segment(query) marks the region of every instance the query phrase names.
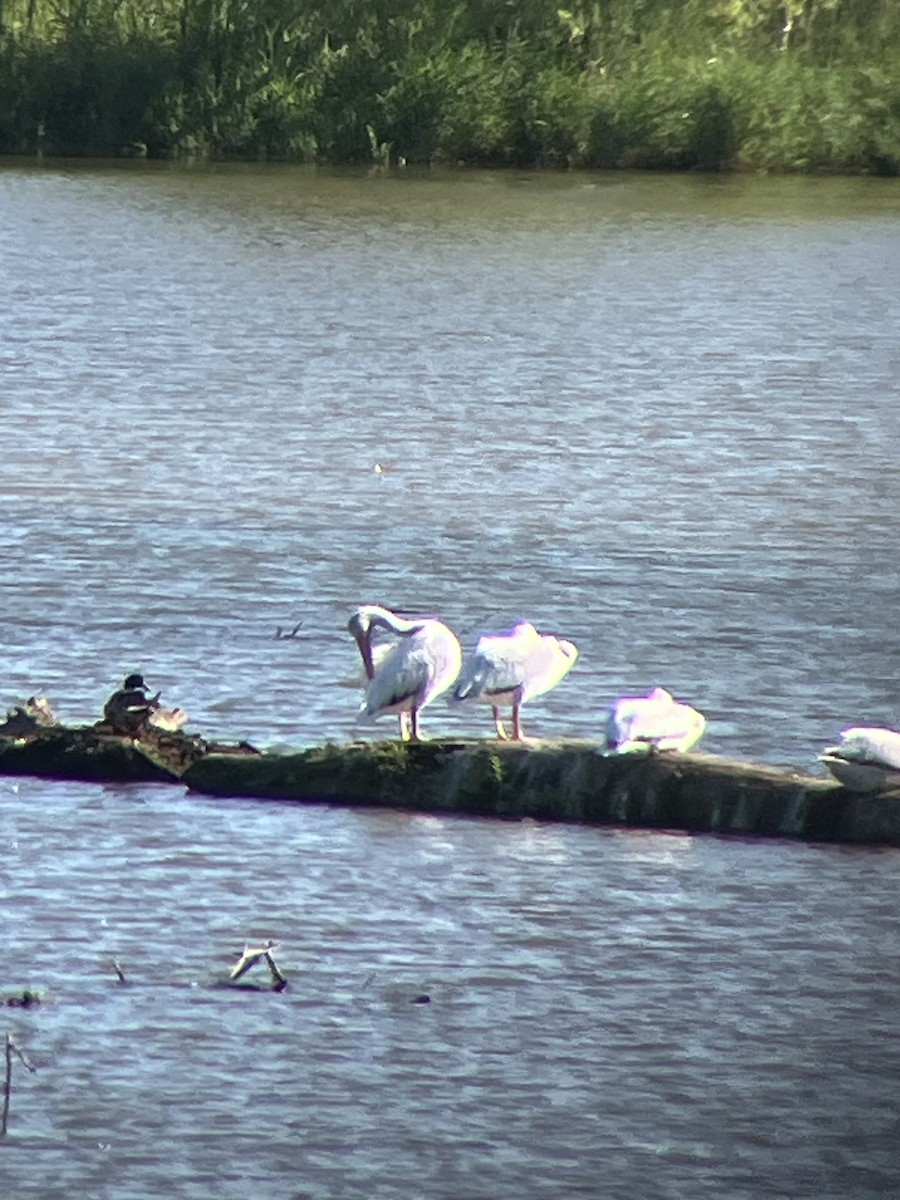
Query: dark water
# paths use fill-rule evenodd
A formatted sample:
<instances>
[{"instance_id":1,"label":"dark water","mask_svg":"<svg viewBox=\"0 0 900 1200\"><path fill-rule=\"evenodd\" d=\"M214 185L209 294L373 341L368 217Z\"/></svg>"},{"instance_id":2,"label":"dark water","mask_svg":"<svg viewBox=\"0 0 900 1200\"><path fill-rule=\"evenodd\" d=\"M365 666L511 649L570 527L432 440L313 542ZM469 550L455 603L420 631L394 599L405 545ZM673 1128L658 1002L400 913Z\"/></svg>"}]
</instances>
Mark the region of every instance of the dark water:
<instances>
[{"instance_id":1,"label":"dark water","mask_svg":"<svg viewBox=\"0 0 900 1200\"><path fill-rule=\"evenodd\" d=\"M402 180L254 169L24 168L0 169L0 433L2 684L7 703L44 690L68 721L90 721L125 670L140 669L205 732L292 746L357 736L354 648L344 629L349 610L363 600L444 615L469 645L479 630L523 615L578 642L582 656L569 679L525 716L532 734L594 736L615 694L661 683L708 714L707 749L815 769L815 753L849 722L896 724L900 193L891 181L462 177ZM895 853L208 801L160 787L110 788L0 779L5 990L45 987L55 1000L37 1011L7 1010L6 1026L39 1069L15 1074L10 1135L0 1154L0 1195L138 1200L146 1196L481 1200L527 1197L868 1197L900 1195ZM246 938L277 937L289 986L281 995L210 990ZM489 732L485 715L435 706L423 722L431 734ZM116 986L112 957L132 982ZM293 641L272 636L303 622Z\"/></svg>"}]
</instances>

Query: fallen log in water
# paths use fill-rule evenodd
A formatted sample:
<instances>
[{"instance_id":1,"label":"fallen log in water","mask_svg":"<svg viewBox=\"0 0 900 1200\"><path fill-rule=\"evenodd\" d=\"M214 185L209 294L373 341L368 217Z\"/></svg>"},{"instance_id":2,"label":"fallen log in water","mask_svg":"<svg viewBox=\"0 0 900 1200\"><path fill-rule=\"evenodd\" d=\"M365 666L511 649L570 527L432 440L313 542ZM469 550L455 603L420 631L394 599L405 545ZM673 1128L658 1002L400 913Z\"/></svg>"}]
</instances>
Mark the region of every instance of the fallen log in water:
<instances>
[{"instance_id":1,"label":"fallen log in water","mask_svg":"<svg viewBox=\"0 0 900 1200\"><path fill-rule=\"evenodd\" d=\"M25 737L0 737L0 775L25 775L68 780L98 782L157 782L178 783L187 768L212 750L225 759L231 755L256 754L255 750L245 744L230 746L210 743L201 737L180 732L149 729L138 738L117 735L103 726L69 727L54 725L33 730Z\"/></svg>"},{"instance_id":2,"label":"fallen log in water","mask_svg":"<svg viewBox=\"0 0 900 1200\"><path fill-rule=\"evenodd\" d=\"M514 818L523 818L757 836L900 845L900 792L861 796L848 791L835 781L782 769L700 754L601 755L593 743L576 742L531 744L435 741L419 743L382 742L324 746L292 754L264 754L246 758L206 755L187 768L182 780L191 790L219 796L272 798L305 802L323 802Z\"/></svg>"}]
</instances>

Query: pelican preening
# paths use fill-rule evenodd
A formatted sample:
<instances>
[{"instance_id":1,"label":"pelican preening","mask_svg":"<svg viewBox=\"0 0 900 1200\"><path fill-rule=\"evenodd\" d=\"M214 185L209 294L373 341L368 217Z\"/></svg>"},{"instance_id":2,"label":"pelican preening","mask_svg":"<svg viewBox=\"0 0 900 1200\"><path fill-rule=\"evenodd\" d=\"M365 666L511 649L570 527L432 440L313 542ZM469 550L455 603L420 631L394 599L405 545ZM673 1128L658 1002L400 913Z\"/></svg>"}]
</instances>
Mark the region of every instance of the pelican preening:
<instances>
[{"instance_id":1,"label":"pelican preening","mask_svg":"<svg viewBox=\"0 0 900 1200\"><path fill-rule=\"evenodd\" d=\"M818 758L845 787L855 791L876 791L891 787L900 787L900 732L884 728L859 726L846 729L840 733L841 743L827 748Z\"/></svg>"},{"instance_id":2,"label":"pelican preening","mask_svg":"<svg viewBox=\"0 0 900 1200\"><path fill-rule=\"evenodd\" d=\"M385 714L398 714L401 739L419 740L419 711L449 688L458 676L462 660L461 646L456 636L443 622L431 617L404 618L379 605L364 605L355 611L348 624L348 629L357 642L368 681L361 710L373 719ZM394 648L376 665L372 643L374 629L386 630L397 639Z\"/></svg>"},{"instance_id":3,"label":"pelican preening","mask_svg":"<svg viewBox=\"0 0 900 1200\"><path fill-rule=\"evenodd\" d=\"M606 732L608 749L619 752L628 752L636 750L665 750L686 751L695 746L702 736L706 726L706 720L700 712L686 704L676 702L670 693L661 687L655 687L648 695L639 697L624 697L617 700L608 713Z\"/></svg>"},{"instance_id":4,"label":"pelican preening","mask_svg":"<svg viewBox=\"0 0 900 1200\"><path fill-rule=\"evenodd\" d=\"M381 642L373 642L371 646L372 658L372 673L377 673L380 668L397 647L397 641L385 641ZM358 663L358 669L346 678L340 681L343 685L355 687L367 685L370 677L365 661Z\"/></svg>"},{"instance_id":5,"label":"pelican preening","mask_svg":"<svg viewBox=\"0 0 900 1200\"><path fill-rule=\"evenodd\" d=\"M509 706L512 710L512 740L522 741L521 707L528 700L547 692L559 684L573 666L578 656L578 651L574 644L551 634L541 634L531 622L521 621L505 632L483 635L468 659L454 690L453 697L458 702L477 701L491 706L498 738L507 740L508 736L501 720L500 709Z\"/></svg>"},{"instance_id":6,"label":"pelican preening","mask_svg":"<svg viewBox=\"0 0 900 1200\"><path fill-rule=\"evenodd\" d=\"M578 659L579 651L573 643L553 634L539 632L531 622L522 620L506 631L482 635L463 666L459 640L447 625L433 617L403 617L380 605L363 605L353 613L347 627L357 643L364 667L366 687L360 711L373 718L388 714L398 715L401 740L419 740L419 713L423 707L455 685L451 699L456 703L477 702L491 706L498 739L524 741L520 711L526 702L551 690L563 680ZM698 743L707 725L703 715L688 705L676 702L670 693L657 686L646 696L620 698L610 710L606 722L606 743L609 750L656 749L686 751ZM499 711L508 706L512 711L512 732L508 735ZM372 644L375 631L386 631L392 641Z\"/></svg>"}]
</instances>

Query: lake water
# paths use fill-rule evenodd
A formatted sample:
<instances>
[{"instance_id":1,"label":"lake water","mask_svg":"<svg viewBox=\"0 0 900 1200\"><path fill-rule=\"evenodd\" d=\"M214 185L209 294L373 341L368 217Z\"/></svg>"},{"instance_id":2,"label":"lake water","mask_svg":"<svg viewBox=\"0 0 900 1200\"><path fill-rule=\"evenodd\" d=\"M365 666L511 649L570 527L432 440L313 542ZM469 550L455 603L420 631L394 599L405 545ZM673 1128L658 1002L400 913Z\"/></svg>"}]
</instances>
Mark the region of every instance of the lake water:
<instances>
[{"instance_id":1,"label":"lake water","mask_svg":"<svg viewBox=\"0 0 900 1200\"><path fill-rule=\"evenodd\" d=\"M0 429L1 433L0 679L6 704L44 691L67 722L91 722L125 672L139 670L204 733L279 747L377 735L357 720L358 660L345 621L358 602L443 615L465 643L522 615L577 642L582 656L567 681L524 713L530 735L596 737L614 696L662 684L709 716L706 750L817 770L816 755L848 723L897 724L897 516L900 499L900 192L895 181L484 174L399 177L252 167L4 163L0 168ZM273 1200L505 1200L885 1197L900 1193L898 856L892 852L208 800L160 786L111 787L0 779L0 874L7 969L0 990L46 989L46 1006L6 1010L6 1027L38 1069L15 1068L9 1136L0 1148L0 1194L36 1200L273 1196ZM215 990L245 939L276 937L289 986L280 993ZM438 701L422 718L431 736L490 733L488 711L449 711Z\"/></svg>"}]
</instances>

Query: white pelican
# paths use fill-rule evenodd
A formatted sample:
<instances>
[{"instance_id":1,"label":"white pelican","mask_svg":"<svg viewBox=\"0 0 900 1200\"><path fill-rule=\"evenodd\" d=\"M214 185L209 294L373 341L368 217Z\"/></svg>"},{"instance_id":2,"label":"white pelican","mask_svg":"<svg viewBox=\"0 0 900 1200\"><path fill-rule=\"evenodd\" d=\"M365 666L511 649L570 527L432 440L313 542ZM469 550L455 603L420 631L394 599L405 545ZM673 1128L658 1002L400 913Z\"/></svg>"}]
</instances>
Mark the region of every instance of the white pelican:
<instances>
[{"instance_id":1,"label":"white pelican","mask_svg":"<svg viewBox=\"0 0 900 1200\"><path fill-rule=\"evenodd\" d=\"M834 777L853 791L873 791L900 786L900 732L878 727L851 727L841 732L841 744L827 748L819 757Z\"/></svg>"},{"instance_id":2,"label":"white pelican","mask_svg":"<svg viewBox=\"0 0 900 1200\"><path fill-rule=\"evenodd\" d=\"M579 652L573 643L550 634L541 634L531 622L521 621L506 632L481 636L473 653L467 661L454 692L454 699L458 701L479 701L491 706L498 738L508 740L500 715L500 707L511 706L513 727L512 740L523 740L520 710L525 701L545 693L558 685L575 663Z\"/></svg>"},{"instance_id":3,"label":"white pelican","mask_svg":"<svg viewBox=\"0 0 900 1200\"><path fill-rule=\"evenodd\" d=\"M399 718L401 739L419 740L419 712L427 704L447 690L458 677L462 659L461 647L455 634L438 619L427 617L404 618L379 605L365 605L357 609L350 619L348 629L357 642L363 661L368 683L360 711L374 718L394 712ZM375 628L386 630L397 638L397 643L376 666L372 644L372 635Z\"/></svg>"},{"instance_id":4,"label":"white pelican","mask_svg":"<svg viewBox=\"0 0 900 1200\"><path fill-rule=\"evenodd\" d=\"M686 751L695 746L702 736L707 723L702 714L688 705L676 702L670 693L657 686L647 696L635 697L623 697L616 701L609 711L606 726L607 749L622 752L645 749Z\"/></svg>"}]
</instances>

